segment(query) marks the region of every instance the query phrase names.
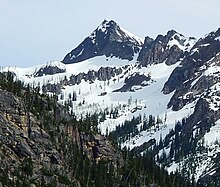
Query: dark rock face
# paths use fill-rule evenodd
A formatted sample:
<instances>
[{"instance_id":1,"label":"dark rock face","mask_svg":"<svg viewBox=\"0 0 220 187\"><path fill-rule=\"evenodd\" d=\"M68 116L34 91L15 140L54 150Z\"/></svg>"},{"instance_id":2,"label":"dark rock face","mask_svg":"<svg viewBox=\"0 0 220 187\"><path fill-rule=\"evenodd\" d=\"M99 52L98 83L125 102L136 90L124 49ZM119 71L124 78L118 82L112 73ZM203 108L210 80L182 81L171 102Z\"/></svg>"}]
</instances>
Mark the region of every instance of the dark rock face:
<instances>
[{"instance_id":1,"label":"dark rock face","mask_svg":"<svg viewBox=\"0 0 220 187\"><path fill-rule=\"evenodd\" d=\"M149 76L142 75L138 73L135 73L129 77L126 77L125 82L125 83L122 88L116 90L113 92L120 92L135 91L134 88L131 87L135 86L139 86L143 87L148 85L150 80L151 80L151 77Z\"/></svg>"},{"instance_id":2,"label":"dark rock face","mask_svg":"<svg viewBox=\"0 0 220 187\"><path fill-rule=\"evenodd\" d=\"M49 135L43 130L38 127L38 123L32 114L27 115L26 107L23 102L16 98L12 93L0 90L0 124L1 128L0 133L1 144L5 146L3 149L5 153L10 154L9 158L4 161L9 162L21 157L21 159L31 157L35 160L35 159L39 158L40 154L45 154L45 159L47 159L49 154L53 152L56 153L57 151L52 148L49 150L45 149L46 145L51 147L51 142L49 139ZM31 123L31 131L29 130L28 123ZM0 150L0 159L3 156Z\"/></svg>"},{"instance_id":3,"label":"dark rock face","mask_svg":"<svg viewBox=\"0 0 220 187\"><path fill-rule=\"evenodd\" d=\"M209 171L200 178L199 177L198 183L204 184L213 183L216 185L214 186L219 186L220 184L220 165L219 163L220 153L217 153L216 157L213 159L213 163L214 163L212 167L211 167Z\"/></svg>"},{"instance_id":4,"label":"dark rock face","mask_svg":"<svg viewBox=\"0 0 220 187\"><path fill-rule=\"evenodd\" d=\"M209 106L208 102L204 99L200 98L196 104L194 113L186 120L186 124L183 128L183 132L187 133L188 132L193 130L193 126L197 125L200 126L206 126L206 123L211 122L211 121L214 122L212 117L213 115L211 111L209 111Z\"/></svg>"},{"instance_id":5,"label":"dark rock face","mask_svg":"<svg viewBox=\"0 0 220 187\"><path fill-rule=\"evenodd\" d=\"M69 80L67 84L73 85L78 84L80 84L82 80L93 83L96 79L100 81L105 81L109 80L117 75L121 74L122 72L122 68L102 67L97 71L92 70L87 73L80 73L77 75L72 75Z\"/></svg>"},{"instance_id":6,"label":"dark rock face","mask_svg":"<svg viewBox=\"0 0 220 187\"><path fill-rule=\"evenodd\" d=\"M147 142L145 142L141 145L137 147L135 147L131 150L132 152L137 154L138 152L139 154L147 150L152 147L152 146L156 144L156 140L154 138L152 139L151 139Z\"/></svg>"},{"instance_id":7,"label":"dark rock face","mask_svg":"<svg viewBox=\"0 0 220 187\"><path fill-rule=\"evenodd\" d=\"M57 84L49 84L43 85L42 89L44 93L48 92L60 94L62 86L67 85L79 85L83 80L87 82L92 83L96 80L103 81L107 81L121 74L122 74L123 69L125 69L128 67L122 67L124 68L118 67L120 68L112 67L102 67L97 71L91 70L86 73L78 73L80 74L70 76L70 78L65 78L64 80Z\"/></svg>"},{"instance_id":8,"label":"dark rock face","mask_svg":"<svg viewBox=\"0 0 220 187\"><path fill-rule=\"evenodd\" d=\"M220 81L220 79L219 77L207 76L203 75L205 76L201 76L196 83L196 84L191 87L190 86L190 82L183 84L183 86L177 89L174 94L173 96L168 104L168 108L171 107L175 111L177 111L184 107L187 103L190 103L196 99L198 99L200 96L201 94L204 98L209 97L203 93L206 93L206 91L208 95L208 89L215 84ZM212 92L213 96L218 94L218 92Z\"/></svg>"},{"instance_id":9,"label":"dark rock face","mask_svg":"<svg viewBox=\"0 0 220 187\"><path fill-rule=\"evenodd\" d=\"M138 58L139 63L144 66L155 63L155 64L164 62L164 60L167 65L171 65L174 64L182 58L184 57L185 50L181 49L174 43L174 45L170 44L175 41L178 45L184 47L182 48L187 49L187 47L190 47L186 40L183 35L179 34L176 31L172 30L168 31L167 35L163 36L164 35L158 35L156 39L154 40L148 37L145 38L145 41ZM193 38L189 38L189 40L196 40Z\"/></svg>"},{"instance_id":10,"label":"dark rock face","mask_svg":"<svg viewBox=\"0 0 220 187\"><path fill-rule=\"evenodd\" d=\"M64 69L62 69L56 66L45 66L47 67L43 67L38 70L34 75L36 77L40 77L44 75L52 75L60 73L63 73L67 71Z\"/></svg>"},{"instance_id":11,"label":"dark rock face","mask_svg":"<svg viewBox=\"0 0 220 187\"><path fill-rule=\"evenodd\" d=\"M210 33L209 35L204 38L200 39L191 50L190 52L176 69L172 73L168 80L165 84L163 90L164 94L167 94L175 90L175 92L168 105L168 107L173 106L173 110L178 110L182 108L186 103L183 98L184 95L189 92L193 92L193 95L200 94L219 81L219 77L215 75L207 76L203 75L203 72L209 68L213 63L217 64L220 58L218 54L220 51L220 41L215 39L220 35L220 28L218 31ZM195 85L191 85L198 77L198 80Z\"/></svg>"},{"instance_id":12,"label":"dark rock face","mask_svg":"<svg viewBox=\"0 0 220 187\"><path fill-rule=\"evenodd\" d=\"M76 48L66 55L62 62L65 64L75 63L80 62L93 57L105 55L107 57L111 57L113 56L122 59L132 60L135 53L138 53L142 44L142 42L126 33L123 29L121 29L119 25L112 20L110 21L106 21L105 19L99 27Z\"/></svg>"},{"instance_id":13,"label":"dark rock face","mask_svg":"<svg viewBox=\"0 0 220 187\"><path fill-rule=\"evenodd\" d=\"M42 86L42 89L43 93L51 92L52 93L57 93L57 94L61 93L61 85L59 84L48 84L50 83L47 84Z\"/></svg>"},{"instance_id":14,"label":"dark rock face","mask_svg":"<svg viewBox=\"0 0 220 187\"><path fill-rule=\"evenodd\" d=\"M198 41L191 50L191 51L181 63L172 73L169 79L166 83L164 89L164 94L169 93L171 92L181 85L186 80L191 78L195 78L196 74L198 77L199 69L200 67L204 65L207 61L214 57L219 51L220 53L220 41L215 39L216 37L220 36L220 29L215 33L210 33L206 38L202 38L198 40Z\"/></svg>"},{"instance_id":15,"label":"dark rock face","mask_svg":"<svg viewBox=\"0 0 220 187\"><path fill-rule=\"evenodd\" d=\"M90 159L96 162L97 162L100 160L111 160L114 165L120 168L124 165L124 162L120 155L119 155L113 147L111 143L103 136L96 134L98 135L87 134L84 133L80 134L81 145L83 150L87 153Z\"/></svg>"}]
</instances>

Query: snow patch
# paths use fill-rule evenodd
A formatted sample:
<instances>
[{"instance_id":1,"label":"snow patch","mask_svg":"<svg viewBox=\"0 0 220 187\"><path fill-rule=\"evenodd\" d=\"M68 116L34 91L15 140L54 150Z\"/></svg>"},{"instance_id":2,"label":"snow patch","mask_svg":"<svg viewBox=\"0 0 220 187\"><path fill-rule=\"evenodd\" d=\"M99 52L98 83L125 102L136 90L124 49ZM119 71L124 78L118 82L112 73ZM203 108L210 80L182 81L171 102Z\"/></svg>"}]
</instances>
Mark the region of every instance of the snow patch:
<instances>
[{"instance_id":1,"label":"snow patch","mask_svg":"<svg viewBox=\"0 0 220 187\"><path fill-rule=\"evenodd\" d=\"M204 138L206 145L210 146L216 142L219 141L220 143L220 135L219 137L220 133L220 120L218 120L213 127L211 127L209 132L205 134Z\"/></svg>"},{"instance_id":2,"label":"snow patch","mask_svg":"<svg viewBox=\"0 0 220 187\"><path fill-rule=\"evenodd\" d=\"M141 38L133 34L125 29L121 27L119 28L128 36L134 39L139 42L139 45L142 45L144 43L144 39Z\"/></svg>"},{"instance_id":3,"label":"snow patch","mask_svg":"<svg viewBox=\"0 0 220 187\"><path fill-rule=\"evenodd\" d=\"M218 37L217 37L214 39L220 41L220 36Z\"/></svg>"},{"instance_id":4,"label":"snow patch","mask_svg":"<svg viewBox=\"0 0 220 187\"><path fill-rule=\"evenodd\" d=\"M197 40L193 38L189 37L185 37L182 35L178 33L176 33L176 34L172 36L172 37L168 43L168 47L169 49L175 45L180 49L183 51L190 51L191 49L195 44ZM181 44L177 39L174 38L177 37L181 40L179 41L185 41Z\"/></svg>"}]
</instances>

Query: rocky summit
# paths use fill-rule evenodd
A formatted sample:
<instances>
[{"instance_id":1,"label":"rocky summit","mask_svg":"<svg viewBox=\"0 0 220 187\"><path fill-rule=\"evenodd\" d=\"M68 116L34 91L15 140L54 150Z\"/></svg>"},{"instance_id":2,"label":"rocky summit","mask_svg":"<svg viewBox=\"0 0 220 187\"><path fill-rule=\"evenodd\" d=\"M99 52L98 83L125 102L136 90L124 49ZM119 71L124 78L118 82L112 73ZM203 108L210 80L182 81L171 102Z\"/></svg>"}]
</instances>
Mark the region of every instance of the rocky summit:
<instances>
[{"instance_id":1,"label":"rocky summit","mask_svg":"<svg viewBox=\"0 0 220 187\"><path fill-rule=\"evenodd\" d=\"M98 28L94 31L93 31L91 35L85 38L85 39L79 46L74 49L69 53L68 53L62 61L65 64L67 64L79 62L92 58L92 57L105 55L107 57L118 57L122 59L125 59L132 60L135 54L139 52L140 49L143 44L141 39L135 36L119 26L115 21L111 20L110 21L104 20Z\"/></svg>"}]
</instances>

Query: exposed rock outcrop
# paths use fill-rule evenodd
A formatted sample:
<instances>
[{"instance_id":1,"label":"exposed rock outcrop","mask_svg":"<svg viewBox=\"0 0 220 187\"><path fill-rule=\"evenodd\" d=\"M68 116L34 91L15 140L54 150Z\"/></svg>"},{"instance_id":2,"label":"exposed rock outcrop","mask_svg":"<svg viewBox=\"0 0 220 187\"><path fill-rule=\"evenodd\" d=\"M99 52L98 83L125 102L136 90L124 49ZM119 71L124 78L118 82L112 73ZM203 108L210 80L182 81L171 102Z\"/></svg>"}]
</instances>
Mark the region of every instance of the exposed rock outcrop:
<instances>
[{"instance_id":1,"label":"exposed rock outcrop","mask_svg":"<svg viewBox=\"0 0 220 187\"><path fill-rule=\"evenodd\" d=\"M175 90L176 89L180 89L180 87L185 87L189 87L192 82L201 75L202 72L200 71L202 66L217 55L220 51L220 40L216 39L216 38L220 36L220 29L219 29L215 32L213 32L208 35L204 38L199 39L198 41L193 47L190 52L181 63L172 73L165 85L163 91L165 94L169 93ZM184 86L183 85L184 82Z\"/></svg>"},{"instance_id":2,"label":"exposed rock outcrop","mask_svg":"<svg viewBox=\"0 0 220 187\"><path fill-rule=\"evenodd\" d=\"M184 97L187 95L191 95L190 99L195 99L199 97L203 93L207 93L210 88L218 82L220 81L219 76L219 72L217 72L213 69L210 73L206 73L210 68L219 66L220 50L220 41L215 39L220 35L220 29L215 32L211 33L204 38L201 38L195 45L190 52L177 68L173 71L167 82L165 84L163 90L164 93L167 94L175 90L175 92L168 105L168 107L173 107L173 110L178 110L182 108L188 102L188 98Z\"/></svg>"},{"instance_id":3,"label":"exposed rock outcrop","mask_svg":"<svg viewBox=\"0 0 220 187\"><path fill-rule=\"evenodd\" d=\"M150 64L156 64L164 62L168 65L170 65L174 64L182 58L184 57L187 52L192 46L195 42L195 38L191 37L187 38L173 30L169 30L165 36L161 35L158 35L156 39L154 40L148 37L145 38L145 41L143 46L138 57L138 61L142 66L146 66Z\"/></svg>"},{"instance_id":4,"label":"exposed rock outcrop","mask_svg":"<svg viewBox=\"0 0 220 187\"><path fill-rule=\"evenodd\" d=\"M151 82L152 81L150 75L147 76L143 74L135 73L133 74L125 79L124 84L122 87L116 90L113 91L116 92L121 92L134 91L140 89L145 86L149 85Z\"/></svg>"},{"instance_id":5,"label":"exposed rock outcrop","mask_svg":"<svg viewBox=\"0 0 220 187\"><path fill-rule=\"evenodd\" d=\"M43 67L38 70L38 71L34 73L34 77L40 77L46 75L53 75L66 72L66 70L58 67L56 66L52 66L48 65L48 66Z\"/></svg>"},{"instance_id":6,"label":"exposed rock outcrop","mask_svg":"<svg viewBox=\"0 0 220 187\"><path fill-rule=\"evenodd\" d=\"M92 161L98 162L101 160L110 160L113 164L119 168L121 168L124 164L124 162L120 155L113 147L110 141L108 141L105 137L98 134L95 135L82 133L80 136L81 144L83 151L87 153L89 157Z\"/></svg>"},{"instance_id":7,"label":"exposed rock outcrop","mask_svg":"<svg viewBox=\"0 0 220 187\"><path fill-rule=\"evenodd\" d=\"M112 67L101 67L98 71L92 70L91 70L86 73L80 73L76 75L71 75L68 79L67 77L59 83L55 84L46 84L42 86L42 89L44 93L48 92L60 94L62 86L71 85L79 85L83 80L89 83L93 83L96 80L103 81L107 81L121 74L122 74L123 70L124 70L129 67L127 66L123 67L118 67L120 68Z\"/></svg>"}]
</instances>

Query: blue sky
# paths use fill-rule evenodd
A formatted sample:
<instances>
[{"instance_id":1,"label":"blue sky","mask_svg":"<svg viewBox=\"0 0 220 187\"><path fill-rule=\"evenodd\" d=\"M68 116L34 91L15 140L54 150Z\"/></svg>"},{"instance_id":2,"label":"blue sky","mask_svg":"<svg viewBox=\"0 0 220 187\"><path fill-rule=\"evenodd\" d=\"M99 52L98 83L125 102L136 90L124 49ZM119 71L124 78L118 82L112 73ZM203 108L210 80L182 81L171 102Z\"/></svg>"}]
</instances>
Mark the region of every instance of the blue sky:
<instances>
[{"instance_id":1,"label":"blue sky","mask_svg":"<svg viewBox=\"0 0 220 187\"><path fill-rule=\"evenodd\" d=\"M86 0L75 1L71 0L42 0L38 1L28 0L0 0L0 66L17 66L26 67L49 62L55 60L62 60L67 53L74 48L100 24L105 18L109 19L113 19L126 29L138 36L143 38L147 35L154 38L159 34L165 34L168 30L173 29L187 36L191 36L200 37L220 27L220 15L219 10L220 4L220 0L156 0L152 1L146 0L96 0L92 1Z\"/></svg>"}]
</instances>

